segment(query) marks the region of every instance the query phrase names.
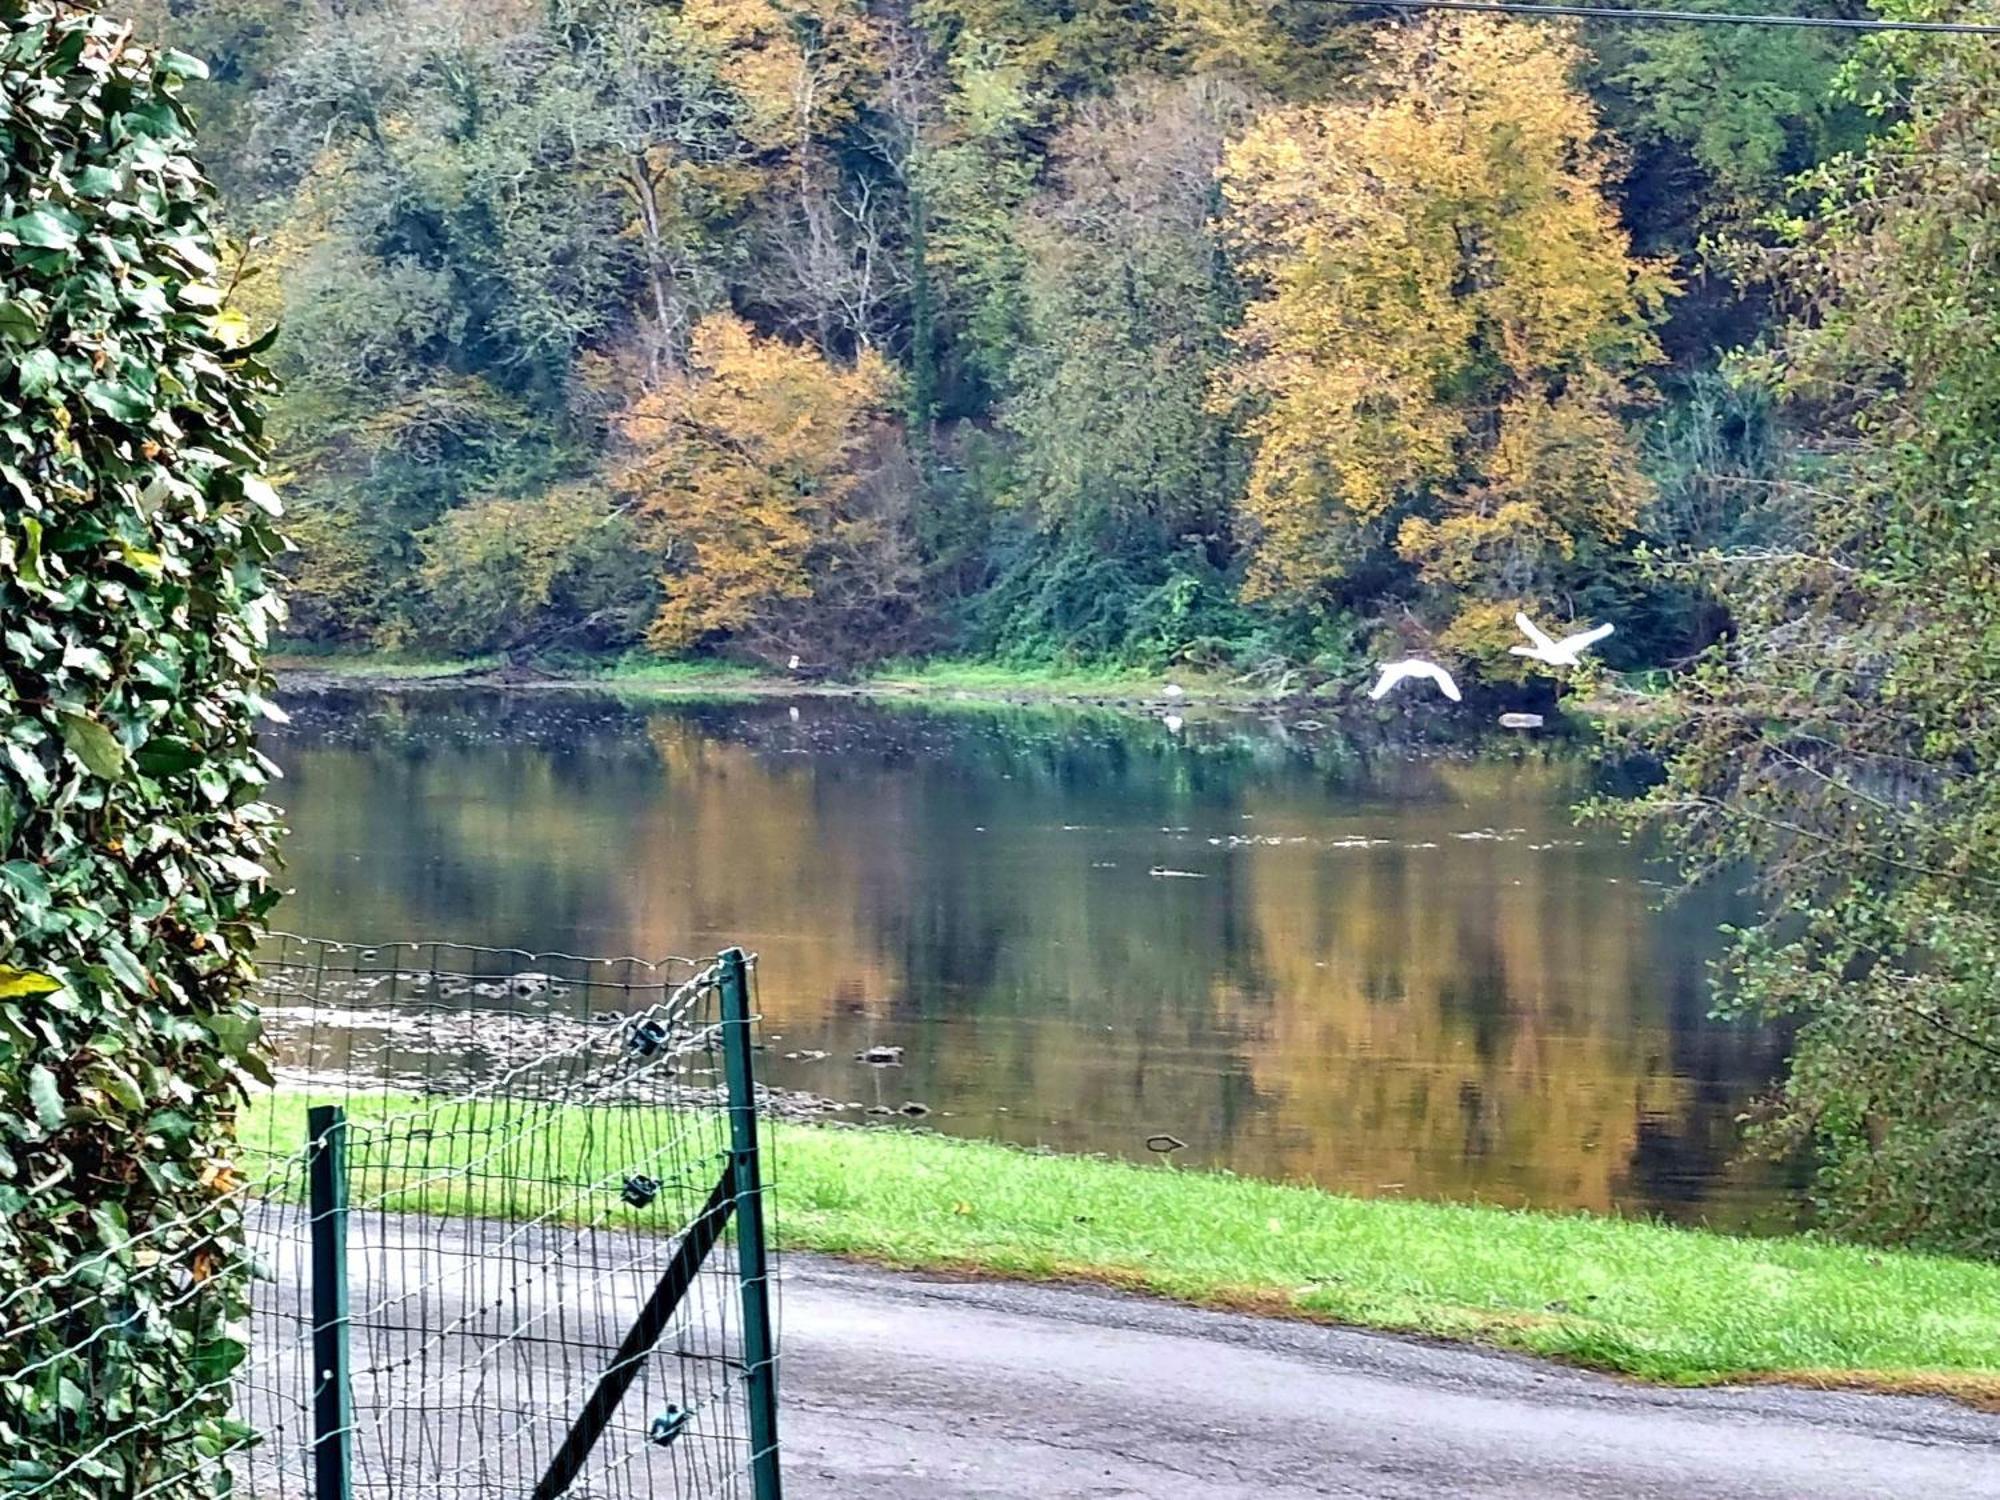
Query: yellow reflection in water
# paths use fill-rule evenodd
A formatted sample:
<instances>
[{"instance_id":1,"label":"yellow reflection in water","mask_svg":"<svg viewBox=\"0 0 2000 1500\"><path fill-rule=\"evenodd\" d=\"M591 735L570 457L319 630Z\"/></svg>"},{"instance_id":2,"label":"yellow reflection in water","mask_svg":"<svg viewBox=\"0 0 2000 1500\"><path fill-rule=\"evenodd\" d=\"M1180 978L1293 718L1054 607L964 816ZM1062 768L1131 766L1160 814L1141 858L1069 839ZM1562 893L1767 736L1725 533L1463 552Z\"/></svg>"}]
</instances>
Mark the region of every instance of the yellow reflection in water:
<instances>
[{"instance_id":1,"label":"yellow reflection in water","mask_svg":"<svg viewBox=\"0 0 2000 1500\"><path fill-rule=\"evenodd\" d=\"M1644 862L1601 830L1578 832L1568 815L1587 768L1556 758L1356 764L1296 752L1234 726L1204 752L1153 727L1040 720L964 726L817 705L799 726L776 704L733 711L626 711L531 734L505 714L428 731L419 705L319 740L308 730L274 747L291 772L293 924L336 937L434 936L581 952L700 953L734 941L758 951L772 1081L881 1109L921 1100L946 1130L1143 1157L1146 1136L1171 1131L1195 1161L1357 1190L1589 1208L1672 1209L1697 1199L1726 1168L1733 1116L1776 1061L1772 1042L1703 1022L1702 967L1719 911L1711 904L1662 915ZM853 1056L874 1043L907 1048L903 1068L869 1069Z\"/></svg>"}]
</instances>

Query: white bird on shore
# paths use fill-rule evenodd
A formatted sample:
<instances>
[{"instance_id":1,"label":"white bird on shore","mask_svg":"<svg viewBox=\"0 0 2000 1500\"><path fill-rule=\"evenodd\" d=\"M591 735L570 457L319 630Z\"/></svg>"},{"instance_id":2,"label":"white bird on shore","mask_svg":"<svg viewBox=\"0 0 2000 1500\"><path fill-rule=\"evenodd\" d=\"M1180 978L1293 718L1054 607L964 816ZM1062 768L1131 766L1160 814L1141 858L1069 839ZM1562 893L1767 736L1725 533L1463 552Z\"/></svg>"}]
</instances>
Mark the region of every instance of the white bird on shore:
<instances>
[{"instance_id":1,"label":"white bird on shore","mask_svg":"<svg viewBox=\"0 0 2000 1500\"><path fill-rule=\"evenodd\" d=\"M1556 640L1549 636L1522 612L1516 612L1515 623L1533 644L1529 646L1510 647L1510 653L1530 658L1552 666L1562 667L1579 665L1582 652L1614 633L1614 626L1609 623Z\"/></svg>"},{"instance_id":2,"label":"white bird on shore","mask_svg":"<svg viewBox=\"0 0 2000 1500\"><path fill-rule=\"evenodd\" d=\"M1185 690L1180 684L1173 682L1167 682L1162 691L1162 695L1167 699L1177 701L1185 696Z\"/></svg>"},{"instance_id":3,"label":"white bird on shore","mask_svg":"<svg viewBox=\"0 0 2000 1500\"><path fill-rule=\"evenodd\" d=\"M1433 662L1413 658L1383 664L1377 681L1366 695L1372 700L1380 701L1407 679L1419 678L1433 681L1446 698L1453 702L1461 701L1462 695L1454 679L1447 670Z\"/></svg>"}]
</instances>

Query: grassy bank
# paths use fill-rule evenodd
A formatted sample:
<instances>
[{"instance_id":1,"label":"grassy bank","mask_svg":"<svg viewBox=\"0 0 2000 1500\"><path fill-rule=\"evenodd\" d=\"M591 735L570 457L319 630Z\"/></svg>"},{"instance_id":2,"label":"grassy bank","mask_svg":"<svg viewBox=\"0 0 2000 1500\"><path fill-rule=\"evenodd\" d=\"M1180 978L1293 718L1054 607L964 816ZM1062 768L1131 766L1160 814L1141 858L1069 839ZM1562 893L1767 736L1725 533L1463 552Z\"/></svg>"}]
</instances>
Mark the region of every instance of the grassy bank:
<instances>
[{"instance_id":1,"label":"grassy bank","mask_svg":"<svg viewBox=\"0 0 2000 1500\"><path fill-rule=\"evenodd\" d=\"M1189 1302L1472 1341L1674 1384L1769 1379L1943 1393L2000 1404L2000 1266L1797 1239L1746 1239L1613 1219L1348 1197L1222 1175L1039 1154L914 1131L775 1126L778 1231L783 1245L909 1268L947 1269L1014 1278L1086 1280ZM551 1120L536 1138L535 1162L569 1181L616 1183L636 1165L611 1153L600 1116L594 1131L580 1113ZM303 1134L304 1095L260 1099L243 1126L246 1142L293 1150ZM417 1108L417 1100L372 1100L351 1106L360 1121ZM479 1119L491 1140L496 1120L489 1105Z\"/></svg>"},{"instance_id":2,"label":"grassy bank","mask_svg":"<svg viewBox=\"0 0 2000 1500\"><path fill-rule=\"evenodd\" d=\"M394 685L484 676L498 672L504 666L500 658L492 656L465 658L431 658L389 653L350 653L335 651L280 649L267 656L267 665L278 673L349 680L360 686L375 683Z\"/></svg>"},{"instance_id":3,"label":"grassy bank","mask_svg":"<svg viewBox=\"0 0 2000 1500\"><path fill-rule=\"evenodd\" d=\"M1369 710L1357 684L1332 684L1310 675L1294 681L1283 699L1228 676L1177 669L1149 671L1120 666L1023 666L957 658L888 662L842 680L803 677L732 662L664 660L637 655L547 663L517 670L496 657L440 659L376 653L280 650L268 659L283 684L306 690L331 687L419 688L423 687L598 688L641 697L721 699L803 695L951 704L1116 706L1162 711L1180 704L1243 708L1280 703L1300 711L1333 706ZM1610 724L1664 718L1677 710L1662 674L1631 674L1569 701L1565 709L1579 723Z\"/></svg>"},{"instance_id":4,"label":"grassy bank","mask_svg":"<svg viewBox=\"0 0 2000 1500\"><path fill-rule=\"evenodd\" d=\"M663 660L639 656L545 664L526 671L509 670L498 658L434 659L381 654L278 650L269 662L282 679L303 686L329 685L402 687L420 685L599 687L658 696L745 697L784 694L1034 702L1164 701L1166 683L1175 682L1189 702L1252 702L1258 694L1228 681L1186 672L1146 672L1124 667L1011 666L949 658L883 664L851 678L831 681L763 671L736 662Z\"/></svg>"},{"instance_id":5,"label":"grassy bank","mask_svg":"<svg viewBox=\"0 0 2000 1500\"><path fill-rule=\"evenodd\" d=\"M1198 701L1251 700L1255 694L1228 681L1186 670L1148 671L1122 666L1089 667L1023 666L944 658L916 662L884 664L865 677L862 685L879 692L909 692L930 695L964 694L972 697L1076 699L1159 699L1170 682L1180 687L1184 696Z\"/></svg>"}]
</instances>

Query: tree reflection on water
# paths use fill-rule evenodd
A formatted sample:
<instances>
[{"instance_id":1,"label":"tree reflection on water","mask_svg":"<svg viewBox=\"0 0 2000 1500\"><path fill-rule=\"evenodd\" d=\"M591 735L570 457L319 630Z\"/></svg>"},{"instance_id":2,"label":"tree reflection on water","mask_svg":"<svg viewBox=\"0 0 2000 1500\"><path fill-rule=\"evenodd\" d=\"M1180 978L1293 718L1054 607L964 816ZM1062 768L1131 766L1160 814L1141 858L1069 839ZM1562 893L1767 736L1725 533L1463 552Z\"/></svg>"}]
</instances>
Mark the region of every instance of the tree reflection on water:
<instances>
[{"instance_id":1,"label":"tree reflection on water","mask_svg":"<svg viewBox=\"0 0 2000 1500\"><path fill-rule=\"evenodd\" d=\"M1511 741L1485 754L1220 716L1179 730L1113 713L1048 710L925 711L839 701L633 705L589 694L431 691L304 698L271 751L288 772L290 929L346 938L431 937L588 953L702 952L735 941L759 951L771 1081L880 1109L920 1100L938 1129L1145 1159L1144 1138L1167 1130L1190 1144L1175 1160L1359 1191L1669 1215L1732 1225L1785 1223L1792 1204L1772 1168L1742 1160L1736 1120L1782 1063L1782 1037L1707 1020L1706 969L1728 898L1704 892L1661 911L1664 872L1604 828L1577 828L1568 809L1605 777L1588 745ZM904 1047L902 1067L868 1067L853 1054L876 1043Z\"/></svg>"}]
</instances>

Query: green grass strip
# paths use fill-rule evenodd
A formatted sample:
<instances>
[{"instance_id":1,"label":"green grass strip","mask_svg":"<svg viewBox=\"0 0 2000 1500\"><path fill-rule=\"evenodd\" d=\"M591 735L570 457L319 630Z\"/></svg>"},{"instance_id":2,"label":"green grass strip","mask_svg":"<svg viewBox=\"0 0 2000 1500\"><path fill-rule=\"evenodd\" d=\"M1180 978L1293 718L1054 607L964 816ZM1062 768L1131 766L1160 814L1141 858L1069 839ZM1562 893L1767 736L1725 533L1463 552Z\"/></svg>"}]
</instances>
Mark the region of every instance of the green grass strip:
<instances>
[{"instance_id":1,"label":"green grass strip","mask_svg":"<svg viewBox=\"0 0 2000 1500\"><path fill-rule=\"evenodd\" d=\"M337 678L352 678L359 682L415 682L448 679L496 670L505 663L497 654L452 658L435 658L374 651L347 651L306 646L281 646L267 658L267 664L278 672L299 671Z\"/></svg>"},{"instance_id":2,"label":"green grass strip","mask_svg":"<svg viewBox=\"0 0 2000 1500\"><path fill-rule=\"evenodd\" d=\"M895 1267L959 1270L1029 1280L1083 1279L1194 1303L1467 1340L1678 1385L1761 1379L1936 1392L1987 1403L2000 1399L2000 1265L1852 1246L1810 1237L1751 1239L1620 1219L1393 1200L1366 1200L1221 1174L1054 1155L906 1130L774 1126L777 1235L783 1247L860 1258ZM608 1154L629 1131L604 1128L606 1111L572 1108L537 1121L536 1166L575 1181L617 1181L631 1165ZM245 1144L288 1151L304 1138L305 1093L259 1099L242 1125ZM372 1098L349 1103L351 1119L362 1122L404 1112L466 1109L443 1102ZM533 1106L480 1105L487 1126L527 1125L507 1114ZM430 1190L432 1212L467 1211L447 1186ZM439 1132L451 1151L471 1152L482 1135ZM533 1211L536 1187L521 1187L508 1212ZM659 1111L663 1133L687 1123Z\"/></svg>"},{"instance_id":3,"label":"green grass strip","mask_svg":"<svg viewBox=\"0 0 2000 1500\"><path fill-rule=\"evenodd\" d=\"M636 652L616 656L553 658L537 662L531 678L554 685L595 686L659 697L727 698L802 691L822 686L828 691L861 696L950 698L955 695L1000 701L1124 698L1158 699L1169 679L1183 683L1189 698L1208 701L1253 700L1258 694L1230 682L1188 670L1150 671L1124 666L1012 665L955 658L888 661L828 682L744 663L707 659L663 659ZM385 652L330 649L306 644L280 646L270 662L279 671L379 685L480 677L505 666L498 656L434 659Z\"/></svg>"},{"instance_id":4,"label":"green grass strip","mask_svg":"<svg viewBox=\"0 0 2000 1500\"><path fill-rule=\"evenodd\" d=\"M1124 696L1157 697L1168 680L1177 680L1214 696L1217 686L1186 670L1149 671L1122 665L1020 665L955 658L886 662L871 670L868 680L877 685L940 692L962 691L973 694L1017 694L1033 696Z\"/></svg>"}]
</instances>

